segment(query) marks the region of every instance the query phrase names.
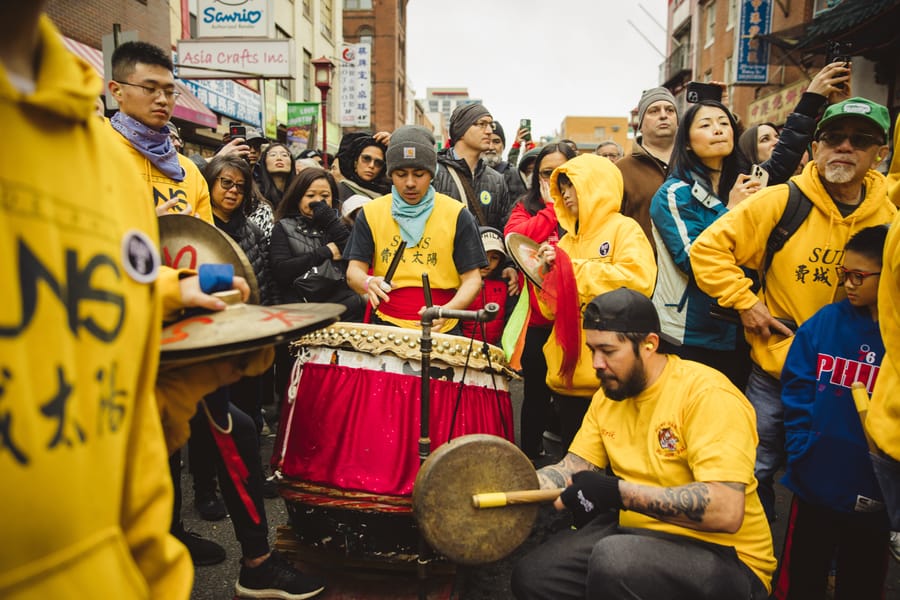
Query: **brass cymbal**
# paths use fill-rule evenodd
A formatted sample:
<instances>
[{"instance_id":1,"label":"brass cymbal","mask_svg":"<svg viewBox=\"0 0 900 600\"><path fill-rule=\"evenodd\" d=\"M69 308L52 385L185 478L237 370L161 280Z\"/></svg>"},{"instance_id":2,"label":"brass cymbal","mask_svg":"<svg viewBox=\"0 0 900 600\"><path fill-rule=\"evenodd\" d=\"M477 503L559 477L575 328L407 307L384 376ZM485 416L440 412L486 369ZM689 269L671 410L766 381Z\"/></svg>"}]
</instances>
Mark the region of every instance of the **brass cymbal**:
<instances>
[{"instance_id":1,"label":"brass cymbal","mask_svg":"<svg viewBox=\"0 0 900 600\"><path fill-rule=\"evenodd\" d=\"M245 278L250 288L248 303L257 305L260 301L259 288L255 274L245 254L237 243L227 234L216 227L194 216L175 214L167 214L159 218L160 253L164 264L171 267L196 269L202 264L233 264L236 275Z\"/></svg>"},{"instance_id":2,"label":"brass cymbal","mask_svg":"<svg viewBox=\"0 0 900 600\"><path fill-rule=\"evenodd\" d=\"M543 265L537 255L538 243L524 235L517 233L509 233L504 240L509 254L519 268L526 276L537 288L541 288L543 284L544 273L542 269Z\"/></svg>"}]
</instances>

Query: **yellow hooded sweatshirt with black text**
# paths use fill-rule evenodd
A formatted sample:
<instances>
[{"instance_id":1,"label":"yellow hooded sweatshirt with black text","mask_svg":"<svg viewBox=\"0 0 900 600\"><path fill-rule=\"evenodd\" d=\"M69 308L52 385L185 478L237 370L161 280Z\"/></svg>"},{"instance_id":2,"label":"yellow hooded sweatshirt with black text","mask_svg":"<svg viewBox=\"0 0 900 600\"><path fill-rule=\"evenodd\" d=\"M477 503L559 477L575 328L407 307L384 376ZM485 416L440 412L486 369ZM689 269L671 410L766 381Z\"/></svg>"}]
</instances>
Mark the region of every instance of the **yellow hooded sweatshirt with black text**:
<instances>
[{"instance_id":1,"label":"yellow hooded sweatshirt with black text","mask_svg":"<svg viewBox=\"0 0 900 600\"><path fill-rule=\"evenodd\" d=\"M582 312L585 306L598 295L624 286L651 297L657 273L655 256L643 230L635 220L619 213L623 191L622 173L608 159L592 154L583 154L572 159L557 168L551 176L550 188L559 225L566 230L557 245L570 257L577 285L579 306ZM555 338L556 322L544 349L548 369L546 381L551 390L566 395L589 398L597 391L600 382L592 365L591 354L586 345L580 321L578 325L581 334L580 353L571 388L567 387L559 371L563 358L562 350ZM569 178L576 191L578 199L578 221L566 207L558 186L558 176L563 173ZM546 305L541 304L542 313L548 318L555 321L555 316Z\"/></svg>"},{"instance_id":2,"label":"yellow hooded sweatshirt with black text","mask_svg":"<svg viewBox=\"0 0 900 600\"><path fill-rule=\"evenodd\" d=\"M84 598L146 598L187 599L191 593L193 569L187 549L169 534L173 500L171 479L155 393L162 315L161 289L153 276L158 273L157 218L144 184L111 129L93 110L102 85L92 68L67 51L49 19L41 17L35 91L20 92L0 64L0 121L17 147L0 155L0 266L4 295L0 308L0 498L0 596L3 600Z\"/></svg>"},{"instance_id":3,"label":"yellow hooded sweatshirt with black text","mask_svg":"<svg viewBox=\"0 0 900 600\"><path fill-rule=\"evenodd\" d=\"M808 217L775 255L765 278L766 289L755 294L751 289L752 282L738 265L757 270L762 268L768 239L785 210L788 197L788 186L784 184L766 188L754 194L720 217L695 240L690 252L691 265L697 285L723 307L746 311L761 300L773 317L789 319L800 326L824 305L843 299L846 295L837 278L837 267L842 266L845 244L855 233L865 228L890 222L897 210L888 199L885 177L871 168L864 179L865 197L850 215L843 217L823 186L815 161L809 161L802 173L790 178L813 204ZM793 338L775 334L766 339L746 332L753 361L773 377L780 379L782 368Z\"/></svg>"}]
</instances>

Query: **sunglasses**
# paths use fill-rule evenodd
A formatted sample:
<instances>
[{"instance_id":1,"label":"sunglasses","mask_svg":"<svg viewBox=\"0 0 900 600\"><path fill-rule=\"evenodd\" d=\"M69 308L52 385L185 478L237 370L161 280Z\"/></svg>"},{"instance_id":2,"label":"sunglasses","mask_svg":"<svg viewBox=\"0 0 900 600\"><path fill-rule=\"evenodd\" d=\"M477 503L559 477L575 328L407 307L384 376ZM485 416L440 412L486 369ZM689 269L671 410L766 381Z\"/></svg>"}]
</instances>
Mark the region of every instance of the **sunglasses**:
<instances>
[{"instance_id":1,"label":"sunglasses","mask_svg":"<svg viewBox=\"0 0 900 600\"><path fill-rule=\"evenodd\" d=\"M874 145L882 144L882 140L876 136L864 133L854 133L850 134L843 132L831 131L827 131L822 133L818 136L818 140L833 148L841 145L845 140L849 139L852 146L858 149L867 149Z\"/></svg>"},{"instance_id":2,"label":"sunglasses","mask_svg":"<svg viewBox=\"0 0 900 600\"><path fill-rule=\"evenodd\" d=\"M228 178L219 177L217 180L220 186L223 190L227 191L231 189L236 186L238 186L238 192L243 194L245 182L237 182Z\"/></svg>"},{"instance_id":3,"label":"sunglasses","mask_svg":"<svg viewBox=\"0 0 900 600\"><path fill-rule=\"evenodd\" d=\"M385 161L381 159L365 154L361 154L359 157L360 162L364 164L374 164L375 167L380 169L384 167Z\"/></svg>"}]
</instances>

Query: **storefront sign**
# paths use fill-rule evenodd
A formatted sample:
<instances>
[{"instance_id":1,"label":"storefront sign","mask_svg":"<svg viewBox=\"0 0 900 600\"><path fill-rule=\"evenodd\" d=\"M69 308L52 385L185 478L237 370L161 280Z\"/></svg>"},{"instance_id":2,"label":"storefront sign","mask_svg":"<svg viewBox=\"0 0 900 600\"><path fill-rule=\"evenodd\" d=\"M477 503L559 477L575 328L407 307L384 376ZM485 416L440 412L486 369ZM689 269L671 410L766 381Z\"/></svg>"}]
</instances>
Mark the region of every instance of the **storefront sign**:
<instances>
[{"instance_id":1,"label":"storefront sign","mask_svg":"<svg viewBox=\"0 0 900 600\"><path fill-rule=\"evenodd\" d=\"M183 79L276 78L292 78L295 72L294 63L293 40L285 39L222 41L202 40L179 40L178 45L178 76Z\"/></svg>"},{"instance_id":2,"label":"storefront sign","mask_svg":"<svg viewBox=\"0 0 900 600\"><path fill-rule=\"evenodd\" d=\"M185 84L207 107L216 112L256 127L261 127L260 104L260 95L256 92L230 80L184 80Z\"/></svg>"},{"instance_id":3,"label":"storefront sign","mask_svg":"<svg viewBox=\"0 0 900 600\"><path fill-rule=\"evenodd\" d=\"M354 127L369 127L371 118L371 48L369 44L342 44L340 71L340 125Z\"/></svg>"},{"instance_id":4,"label":"storefront sign","mask_svg":"<svg viewBox=\"0 0 900 600\"><path fill-rule=\"evenodd\" d=\"M740 24L738 34L738 49L736 67L735 83L766 83L768 79L769 44L758 36L770 33L772 9L772 0L741 0Z\"/></svg>"},{"instance_id":5,"label":"storefront sign","mask_svg":"<svg viewBox=\"0 0 900 600\"><path fill-rule=\"evenodd\" d=\"M784 123L789 113L793 112L801 96L808 86L809 81L801 80L782 89L775 93L756 100L749 105L748 127L754 125L765 122L770 122L780 126Z\"/></svg>"},{"instance_id":6,"label":"storefront sign","mask_svg":"<svg viewBox=\"0 0 900 600\"><path fill-rule=\"evenodd\" d=\"M271 0L197 0L197 38L222 37L274 37L274 13Z\"/></svg>"},{"instance_id":7,"label":"storefront sign","mask_svg":"<svg viewBox=\"0 0 900 600\"><path fill-rule=\"evenodd\" d=\"M287 119L287 144L294 155L310 147L315 147L316 124L319 111L319 103L299 103L289 102L287 106L288 110Z\"/></svg>"}]
</instances>

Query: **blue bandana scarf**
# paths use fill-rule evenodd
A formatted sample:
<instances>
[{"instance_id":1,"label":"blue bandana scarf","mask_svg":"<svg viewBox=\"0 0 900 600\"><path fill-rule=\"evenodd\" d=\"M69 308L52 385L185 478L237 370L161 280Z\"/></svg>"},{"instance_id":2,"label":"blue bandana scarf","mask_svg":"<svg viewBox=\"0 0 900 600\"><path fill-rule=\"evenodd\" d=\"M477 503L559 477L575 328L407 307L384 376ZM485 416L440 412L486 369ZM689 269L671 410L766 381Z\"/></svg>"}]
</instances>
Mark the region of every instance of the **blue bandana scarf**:
<instances>
[{"instance_id":1,"label":"blue bandana scarf","mask_svg":"<svg viewBox=\"0 0 900 600\"><path fill-rule=\"evenodd\" d=\"M167 126L162 131L158 131L119 111L110 120L112 127L127 139L133 147L151 162L158 170L171 179L177 182L183 181L186 173L179 163L177 150L171 142Z\"/></svg>"},{"instance_id":2,"label":"blue bandana scarf","mask_svg":"<svg viewBox=\"0 0 900 600\"><path fill-rule=\"evenodd\" d=\"M410 204L401 197L394 186L392 186L392 201L391 214L399 225L402 239L411 247L417 245L423 235L426 222L432 211L434 206L435 189L429 185L428 191L420 202L414 205Z\"/></svg>"}]
</instances>

